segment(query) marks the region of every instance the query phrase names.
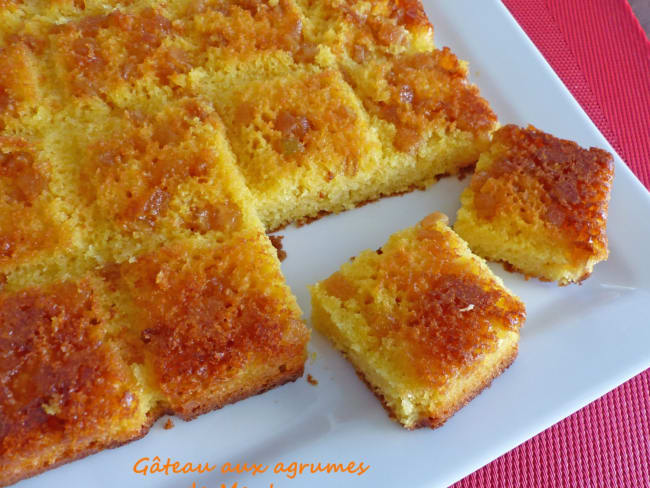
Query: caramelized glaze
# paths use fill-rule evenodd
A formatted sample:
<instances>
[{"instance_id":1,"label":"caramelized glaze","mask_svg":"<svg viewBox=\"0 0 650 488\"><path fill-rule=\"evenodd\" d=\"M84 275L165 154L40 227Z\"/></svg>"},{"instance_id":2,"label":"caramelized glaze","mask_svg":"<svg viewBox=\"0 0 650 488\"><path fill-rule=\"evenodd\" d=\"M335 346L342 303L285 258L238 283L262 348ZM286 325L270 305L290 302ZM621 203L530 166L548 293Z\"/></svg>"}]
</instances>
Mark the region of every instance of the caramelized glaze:
<instances>
[{"instance_id":1,"label":"caramelized glaze","mask_svg":"<svg viewBox=\"0 0 650 488\"><path fill-rule=\"evenodd\" d=\"M232 56L252 56L259 52L279 50L289 52L301 61L308 61L313 58L313 48L303 40L303 23L298 9L288 0L273 2L250 0L225 1L221 0L202 0L189 5L182 20L186 30L196 37L200 52L207 52L211 49L218 49Z\"/></svg>"},{"instance_id":2,"label":"caramelized glaze","mask_svg":"<svg viewBox=\"0 0 650 488\"><path fill-rule=\"evenodd\" d=\"M605 221L613 173L613 160L611 154L599 149L582 149L575 142L559 139L532 128L521 129L509 124L495 133L493 145L496 149L486 170L479 172L473 177L471 185L474 195L474 207L479 218L492 221L496 216L515 212L529 223L538 218L557 231L558 235L576 246L576 252L589 253L598 248L607 248Z\"/></svg>"},{"instance_id":3,"label":"caramelized glaze","mask_svg":"<svg viewBox=\"0 0 650 488\"><path fill-rule=\"evenodd\" d=\"M453 127L473 134L487 133L496 121L496 117L485 100L481 98L476 87L467 83L465 70L456 57L448 48L431 52L398 56L384 75L390 95L387 100L377 100L367 96L363 97L364 104L370 112L395 125L396 132L393 142L398 150L408 152L415 151L427 131L449 131Z\"/></svg>"},{"instance_id":4,"label":"caramelized glaze","mask_svg":"<svg viewBox=\"0 0 650 488\"><path fill-rule=\"evenodd\" d=\"M127 13L117 10L105 15L87 17L52 27L52 42L66 68L64 77L73 96L95 95L106 91L121 81L128 81L142 77L144 73L143 65L154 56L161 46L164 39L172 34L172 26L171 21L155 9L147 8L135 13ZM166 81L173 72L179 71L183 72L189 70L189 62L177 48L162 52L159 65L153 68L161 80Z\"/></svg>"},{"instance_id":5,"label":"caramelized glaze","mask_svg":"<svg viewBox=\"0 0 650 488\"><path fill-rule=\"evenodd\" d=\"M372 2L368 9L364 3L357 0L351 1L331 1L315 2L322 11L321 14L325 23L324 32L320 35L327 34L327 27L333 26L341 31L336 41L357 63L363 63L369 51L388 50L392 48L404 49L408 43L408 34L420 29L433 30L420 1L410 0L384 0Z\"/></svg>"},{"instance_id":6,"label":"caramelized glaze","mask_svg":"<svg viewBox=\"0 0 650 488\"><path fill-rule=\"evenodd\" d=\"M418 379L435 387L443 387L484 355L493 351L498 347L499 329L518 330L525 318L525 306L495 282L491 275L478 273L471 269L467 259L459 259L459 252L454 241L459 239L449 230L440 226L439 219L430 218L423 221L408 240L400 240L400 246L384 247L382 253L375 258L373 274L375 292L371 296L359 295L352 286L334 275L324 283L328 292L344 300L355 297L372 335L381 343L403 344L402 352L410 369ZM378 289L390 297L394 303L377 303L374 297L379 296Z\"/></svg>"},{"instance_id":7,"label":"caramelized glaze","mask_svg":"<svg viewBox=\"0 0 650 488\"><path fill-rule=\"evenodd\" d=\"M89 159L82 169L84 192L89 203L95 203L120 225L128 229L140 224L154 228L157 221L167 213L169 205L179 185L190 179L201 180L207 177L210 170L218 162L213 150L201 144L192 143L191 122L186 111L171 111L153 118L131 112L127 128L95 143L91 148ZM227 220L238 219L233 213L228 217L218 209L206 206L195 209L194 216L187 224L205 232L217 226L229 227Z\"/></svg>"},{"instance_id":8,"label":"caramelized glaze","mask_svg":"<svg viewBox=\"0 0 650 488\"><path fill-rule=\"evenodd\" d=\"M56 444L73 445L94 436L103 436L112 423L132 416L138 404L134 392L128 389L128 378L115 353L104 343L103 318L95 305L94 292L87 282L77 283L60 283L44 289L34 288L11 294L0 295L0 369L0 412L0 466L22 456Z\"/></svg>"},{"instance_id":9,"label":"caramelized glaze","mask_svg":"<svg viewBox=\"0 0 650 488\"><path fill-rule=\"evenodd\" d=\"M134 355L144 352L152 363L158 382L174 410L190 414L205 393L226 384L236 376L257 362L273 357L301 355L304 345L300 339L293 343L285 334L294 327L297 317L269 287L269 283L248 272L259 259L258 248L255 243L234 239L212 251L198 251L194 254L180 247L163 249L156 253L140 257L133 263L126 263L104 274L116 286L129 286L136 306L143 313L136 326L140 333L132 346L136 351Z\"/></svg>"},{"instance_id":10,"label":"caramelized glaze","mask_svg":"<svg viewBox=\"0 0 650 488\"><path fill-rule=\"evenodd\" d=\"M43 170L48 166L42 162L37 162L33 147L24 139L0 137L0 265L17 264L21 260L57 244L57 232L55 224L40 198L48 187L48 179Z\"/></svg>"},{"instance_id":11,"label":"caramelized glaze","mask_svg":"<svg viewBox=\"0 0 650 488\"><path fill-rule=\"evenodd\" d=\"M358 134L360 121L352 99L346 98L341 92L347 88L336 72L326 71L269 83L253 83L232 96L234 106L230 115L224 116L229 126L229 132L235 153L244 169L250 185L264 184L271 175L275 177L291 172L297 167L309 168L317 163L325 165L332 174L355 175L359 168L360 151ZM276 160L257 154L250 149L250 135L242 132L242 128L253 129L262 136L278 155Z\"/></svg>"}]
</instances>

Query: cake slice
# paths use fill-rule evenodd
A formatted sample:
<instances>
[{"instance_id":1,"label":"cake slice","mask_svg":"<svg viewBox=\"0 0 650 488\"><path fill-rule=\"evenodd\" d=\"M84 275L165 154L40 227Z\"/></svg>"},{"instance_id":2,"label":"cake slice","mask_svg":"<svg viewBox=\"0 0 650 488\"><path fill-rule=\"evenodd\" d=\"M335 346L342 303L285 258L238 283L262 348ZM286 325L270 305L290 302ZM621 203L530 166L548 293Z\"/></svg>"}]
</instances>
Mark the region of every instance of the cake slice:
<instances>
[{"instance_id":1,"label":"cake slice","mask_svg":"<svg viewBox=\"0 0 650 488\"><path fill-rule=\"evenodd\" d=\"M296 379L302 374L309 334L301 319L301 312L279 269L276 252L259 225L233 234L221 243L195 239L177 241L119 264L105 265L100 272L110 290L107 297L118 320L129 325L119 336L130 365L140 369L144 381L157 400L159 409L189 420L201 414Z\"/></svg>"},{"instance_id":2,"label":"cake slice","mask_svg":"<svg viewBox=\"0 0 650 488\"><path fill-rule=\"evenodd\" d=\"M531 127L524 129L509 124L496 132L489 150L481 156L470 184L461 197L462 205L453 229L469 243L473 251L489 260L502 261L525 274L564 285L582 281L591 274L596 263L608 258L606 224L614 167L612 155L597 148L585 149L570 141L560 139Z\"/></svg>"},{"instance_id":3,"label":"cake slice","mask_svg":"<svg viewBox=\"0 0 650 488\"><path fill-rule=\"evenodd\" d=\"M352 363L360 376L377 395L390 415L407 428L438 427L476 395L513 362L517 354L519 330L525 319L525 307L489 269L482 259L472 254L466 244L448 227L445 215L434 213L412 228L394 234L380 250L363 252L327 279L312 287L312 321L314 328L324 334Z\"/></svg>"}]
</instances>

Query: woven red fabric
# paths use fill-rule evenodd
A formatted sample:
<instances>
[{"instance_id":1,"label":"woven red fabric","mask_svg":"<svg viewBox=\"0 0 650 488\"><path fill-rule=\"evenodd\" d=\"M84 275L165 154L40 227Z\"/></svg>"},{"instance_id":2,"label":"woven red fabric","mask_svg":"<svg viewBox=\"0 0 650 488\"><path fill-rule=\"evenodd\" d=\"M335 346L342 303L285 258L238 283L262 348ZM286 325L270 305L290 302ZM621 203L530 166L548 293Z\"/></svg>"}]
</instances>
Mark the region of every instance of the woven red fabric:
<instances>
[{"instance_id":1,"label":"woven red fabric","mask_svg":"<svg viewBox=\"0 0 650 488\"><path fill-rule=\"evenodd\" d=\"M603 134L644 184L650 189L650 43L626 0L502 0Z\"/></svg>"},{"instance_id":2,"label":"woven red fabric","mask_svg":"<svg viewBox=\"0 0 650 488\"><path fill-rule=\"evenodd\" d=\"M650 189L650 44L626 0L502 0L603 134L644 184ZM532 487L606 487L627 488L650 487L650 369L556 425L552 427L454 485L454 488L487 487L527 488Z\"/></svg>"}]
</instances>

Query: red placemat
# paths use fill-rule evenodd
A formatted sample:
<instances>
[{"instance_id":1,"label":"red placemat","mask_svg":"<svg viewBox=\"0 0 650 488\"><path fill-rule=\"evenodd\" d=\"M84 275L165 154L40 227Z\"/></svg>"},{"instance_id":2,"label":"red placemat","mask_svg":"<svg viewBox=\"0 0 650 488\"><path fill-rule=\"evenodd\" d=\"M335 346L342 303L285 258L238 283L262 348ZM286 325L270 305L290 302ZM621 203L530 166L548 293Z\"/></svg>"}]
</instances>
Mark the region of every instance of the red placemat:
<instances>
[{"instance_id":1,"label":"red placemat","mask_svg":"<svg viewBox=\"0 0 650 488\"><path fill-rule=\"evenodd\" d=\"M644 184L650 189L650 44L626 0L502 0L607 139ZM486 487L509 487L516 488L539 487L608 487L627 488L650 487L650 369L620 387L456 484L453 488Z\"/></svg>"}]
</instances>

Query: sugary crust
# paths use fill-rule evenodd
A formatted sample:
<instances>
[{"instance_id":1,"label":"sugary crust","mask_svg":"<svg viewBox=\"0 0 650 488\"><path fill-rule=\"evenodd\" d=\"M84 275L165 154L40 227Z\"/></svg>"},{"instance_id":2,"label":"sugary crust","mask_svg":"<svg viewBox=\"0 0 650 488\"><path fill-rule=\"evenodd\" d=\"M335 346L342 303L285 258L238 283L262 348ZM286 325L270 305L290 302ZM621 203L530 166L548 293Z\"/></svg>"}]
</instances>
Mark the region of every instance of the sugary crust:
<instances>
[{"instance_id":1,"label":"sugary crust","mask_svg":"<svg viewBox=\"0 0 650 488\"><path fill-rule=\"evenodd\" d=\"M218 52L221 60L235 59L244 60L274 52L282 52L288 54L297 62L311 62L315 53L313 45L305 41L303 33L304 21L301 11L292 0L281 0L274 2L267 2L243 0L236 0L225 3L219 0L207 0L190 3L179 17L185 33L197 48L197 58L202 58L207 53Z\"/></svg>"},{"instance_id":2,"label":"sugary crust","mask_svg":"<svg viewBox=\"0 0 650 488\"><path fill-rule=\"evenodd\" d=\"M154 423L160 418L166 415L173 415L176 413L172 410L160 409L149 415L147 422L135 436L127 440L117 442L113 442L102 446L98 445L93 448L78 452L74 456L60 460L52 464L46 465L38 469L22 472L20 474L5 478L0 477L0 487L8 486L24 479L32 477L44 472L86 457L106 449L113 449L137 440L142 438L147 435ZM228 405L249 397L261 394L271 389L278 387L287 383L295 381L303 375L304 370L302 365L299 370L293 371L288 371L283 375L270 382L268 382L257 388L235 392L229 397L218 403L206 404L201 406L197 412L190 416L185 416L179 415L184 421L190 421L203 414L220 409Z\"/></svg>"},{"instance_id":3,"label":"sugary crust","mask_svg":"<svg viewBox=\"0 0 650 488\"><path fill-rule=\"evenodd\" d=\"M324 0L320 1L306 0L298 0L312 22L311 29L306 33L309 39L328 46L339 57L347 57L357 63L362 64L372 57L379 55L389 56L393 53L418 48L418 42L426 43L426 47L432 47L433 29L419 0L382 0L370 2L355 0Z\"/></svg>"},{"instance_id":4,"label":"sugary crust","mask_svg":"<svg viewBox=\"0 0 650 488\"><path fill-rule=\"evenodd\" d=\"M273 266L275 257L265 254L273 248L260 250L262 236L233 236L229 241L214 248L191 249L185 246L170 246L105 271L106 280L112 290L129 296L134 308L127 318L132 324L130 330L122 334L130 359L145 365L150 370L167 403L177 413L185 417L193 417L202 411L204 402L228 396L233 385L259 380L259 375L270 375L270 382L285 369L294 370L294 363L302 364L306 355L305 345L309 335L301 321L299 311L281 284L279 272ZM257 266L256 276L250 273L251 266ZM275 364L276 370L268 371Z\"/></svg>"},{"instance_id":5,"label":"sugary crust","mask_svg":"<svg viewBox=\"0 0 650 488\"><path fill-rule=\"evenodd\" d=\"M0 379L0 407L3 413L0 423L0 464L6 472L15 472L15 465L32 464L25 459L30 452L38 458L54 445L61 445L66 453L74 456L80 447L93 442L101 444L108 438L121 439L140 429L139 408L141 398L137 384L107 334L107 316L97 304L98 290L85 280L79 283L68 282L40 289L25 290L0 296L0 370L6 372Z\"/></svg>"},{"instance_id":6,"label":"sugary crust","mask_svg":"<svg viewBox=\"0 0 650 488\"><path fill-rule=\"evenodd\" d=\"M148 433L151 427L160 416L151 419L147 425L142 427L141 431L137 435L130 439L122 441L114 442L104 445L98 445L94 448L76 452L75 454L50 464L45 464L36 469L23 471L18 474L11 474L4 478L0 478L0 487L6 487L25 479L30 478L42 473L58 467L84 458L88 456L107 449L116 448L142 438Z\"/></svg>"},{"instance_id":7,"label":"sugary crust","mask_svg":"<svg viewBox=\"0 0 650 488\"><path fill-rule=\"evenodd\" d=\"M79 192L82 204L96 208L100 218L110 221L125 232L133 231L148 232L157 227L174 205L174 200L188 186L199 188L210 185L216 186L220 183L213 181L225 171L219 170L227 156L217 144L222 136L219 118L211 105L192 98L174 100L174 105L163 107L158 113L148 113L134 104L115 117L114 123L119 127L90 142L80 162ZM183 218L183 227L201 234L211 231L232 233L242 225L242 211L226 190L220 195L213 195L211 201L186 203L191 207Z\"/></svg>"},{"instance_id":8,"label":"sugary crust","mask_svg":"<svg viewBox=\"0 0 650 488\"><path fill-rule=\"evenodd\" d=\"M498 343L498 330L517 331L525 319L525 309L522 302L502 287L485 266L472 258L464 244L445 224L444 216L433 214L413 228L392 236L388 244L375 253L365 253L321 283L323 288L330 296L338 298L344 303L351 301L367 324L372 324L368 337L379 343L403 344L403 351L408 357L408 361L401 360L395 349L388 347L383 353L389 354L410 377L431 388L444 388L459 371L463 371L480 356L493 353Z\"/></svg>"},{"instance_id":9,"label":"sugary crust","mask_svg":"<svg viewBox=\"0 0 650 488\"><path fill-rule=\"evenodd\" d=\"M529 219L538 218L557 231L559 237L575 250L576 255L599 254L607 249L606 219L614 167L612 155L601 149L593 148L586 150L571 141L559 139L534 128L523 129L508 124L494 134L488 166L480 168L472 179L471 186L474 196L474 206L479 219L492 220L497 214L518 213L524 206L535 215L525 216Z\"/></svg>"},{"instance_id":10,"label":"sugary crust","mask_svg":"<svg viewBox=\"0 0 650 488\"><path fill-rule=\"evenodd\" d=\"M309 189L316 187L326 192L330 182L338 177L354 177L362 169L372 140L368 135L369 130L360 106L338 71L328 70L316 73L304 72L291 73L282 78L244 84L228 97L221 108L233 148L248 184L253 190L263 193L271 191L293 191L294 186L302 185Z\"/></svg>"},{"instance_id":11,"label":"sugary crust","mask_svg":"<svg viewBox=\"0 0 650 488\"><path fill-rule=\"evenodd\" d=\"M3 129L9 117L19 118L25 112L25 108L34 105L38 99L37 73L34 67L34 57L27 44L23 40L18 40L5 47L0 47L0 130Z\"/></svg>"},{"instance_id":12,"label":"sugary crust","mask_svg":"<svg viewBox=\"0 0 650 488\"><path fill-rule=\"evenodd\" d=\"M486 142L497 120L486 100L481 97L477 88L467 82L467 70L461 61L447 48L428 52L406 53L387 60L375 61L359 72L353 69L350 73L351 80L369 113L395 126L393 144L399 152L414 152L433 135L455 130L472 134L474 138ZM368 83L366 79L382 81Z\"/></svg>"},{"instance_id":13,"label":"sugary crust","mask_svg":"<svg viewBox=\"0 0 650 488\"><path fill-rule=\"evenodd\" d=\"M0 135L0 270L9 269L39 254L57 247L61 238L61 228L53 218L51 210L51 201L52 197L49 186L48 164L40 157L36 147L23 138L7 137Z\"/></svg>"}]
</instances>

